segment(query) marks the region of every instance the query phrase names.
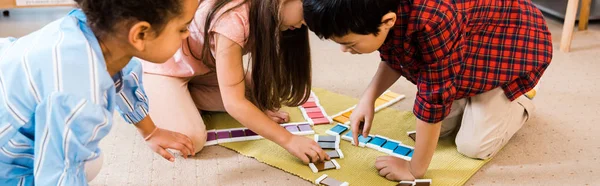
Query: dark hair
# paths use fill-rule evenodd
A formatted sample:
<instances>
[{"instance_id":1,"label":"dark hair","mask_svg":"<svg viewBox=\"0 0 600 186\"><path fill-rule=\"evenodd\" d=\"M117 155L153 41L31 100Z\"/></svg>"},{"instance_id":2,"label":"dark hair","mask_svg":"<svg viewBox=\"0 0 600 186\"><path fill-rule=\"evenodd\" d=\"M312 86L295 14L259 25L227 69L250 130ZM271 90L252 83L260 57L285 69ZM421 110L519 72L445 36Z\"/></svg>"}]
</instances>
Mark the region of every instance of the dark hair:
<instances>
[{"instance_id":1,"label":"dark hair","mask_svg":"<svg viewBox=\"0 0 600 186\"><path fill-rule=\"evenodd\" d=\"M328 39L334 36L338 37L342 37L351 32L356 34L365 35L373 34L376 35L379 33L379 28L382 24L381 20L384 15L390 12L395 12L402 0L303 0L303 8L305 21L309 28L318 36L322 39Z\"/></svg>"},{"instance_id":2,"label":"dark hair","mask_svg":"<svg viewBox=\"0 0 600 186\"><path fill-rule=\"evenodd\" d=\"M181 14L182 10L182 0L74 0L86 15L89 25L97 36L101 36L115 31L116 25L129 24L135 21L145 21L152 25L153 30L158 34L160 33L168 22L173 16Z\"/></svg>"},{"instance_id":3,"label":"dark hair","mask_svg":"<svg viewBox=\"0 0 600 186\"><path fill-rule=\"evenodd\" d=\"M271 110L281 108L282 105L291 106L298 106L305 102L309 96L311 88L311 61L308 34L308 28L304 27L298 29L281 32L279 29L280 24L279 15L279 0L246 0L226 11L222 15L246 3L250 3L249 14L249 37L245 47L250 54L250 65L252 76L249 98L253 101L260 110ZM223 8L227 3L231 3L231 0L217 0L213 7L207 16L204 28L204 40L201 59L195 56L193 57L202 61L208 67L215 71L214 59L211 53L209 40L210 34L209 30L210 24L219 10Z\"/></svg>"}]
</instances>

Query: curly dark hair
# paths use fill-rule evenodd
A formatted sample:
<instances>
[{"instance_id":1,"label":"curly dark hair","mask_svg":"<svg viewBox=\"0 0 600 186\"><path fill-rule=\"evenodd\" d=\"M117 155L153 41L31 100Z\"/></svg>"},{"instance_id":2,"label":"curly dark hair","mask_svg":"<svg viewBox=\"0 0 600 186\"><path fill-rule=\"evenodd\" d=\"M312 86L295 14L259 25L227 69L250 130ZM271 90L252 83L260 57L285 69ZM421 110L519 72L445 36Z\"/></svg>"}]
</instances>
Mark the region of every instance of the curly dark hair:
<instances>
[{"instance_id":1,"label":"curly dark hair","mask_svg":"<svg viewBox=\"0 0 600 186\"><path fill-rule=\"evenodd\" d=\"M152 25L153 30L156 34L160 34L160 33L171 18L182 13L182 0L74 0L87 16L88 23L97 36L115 32L115 25L126 24L136 21L145 21Z\"/></svg>"}]
</instances>

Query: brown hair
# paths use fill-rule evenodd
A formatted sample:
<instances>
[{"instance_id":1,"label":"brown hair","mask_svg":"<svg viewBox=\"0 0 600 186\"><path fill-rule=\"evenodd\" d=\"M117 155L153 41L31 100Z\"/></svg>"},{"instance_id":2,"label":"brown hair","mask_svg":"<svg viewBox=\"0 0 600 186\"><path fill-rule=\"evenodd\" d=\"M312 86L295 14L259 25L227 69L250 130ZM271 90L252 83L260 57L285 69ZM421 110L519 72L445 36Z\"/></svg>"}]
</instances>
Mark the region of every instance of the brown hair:
<instances>
[{"instance_id":1,"label":"brown hair","mask_svg":"<svg viewBox=\"0 0 600 186\"><path fill-rule=\"evenodd\" d=\"M308 29L304 25L301 29L290 30L282 32L279 29L280 24L279 15L279 0L246 0L241 3L226 11L222 15L246 3L250 3L249 18L249 23L250 31L248 40L245 47L250 54L250 65L252 76L250 91L251 93L250 98L257 106L260 110L271 110L281 108L282 105L291 106L297 106L303 103L308 99L311 88L311 64L310 49L308 35ZM233 0L217 0L207 15L206 21L204 27L204 41L201 58L193 57L202 61L208 67L215 71L215 60L211 54L210 45L210 24L215 18L217 12ZM273 33L276 35L271 35L267 33Z\"/></svg>"}]
</instances>

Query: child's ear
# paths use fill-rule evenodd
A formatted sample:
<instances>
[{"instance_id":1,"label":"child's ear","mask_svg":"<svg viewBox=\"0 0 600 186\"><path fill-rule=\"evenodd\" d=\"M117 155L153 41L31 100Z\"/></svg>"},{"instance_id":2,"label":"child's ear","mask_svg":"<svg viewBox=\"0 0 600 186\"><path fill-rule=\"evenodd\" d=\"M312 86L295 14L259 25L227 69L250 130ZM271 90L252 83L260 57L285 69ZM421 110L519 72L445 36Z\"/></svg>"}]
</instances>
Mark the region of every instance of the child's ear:
<instances>
[{"instance_id":1,"label":"child's ear","mask_svg":"<svg viewBox=\"0 0 600 186\"><path fill-rule=\"evenodd\" d=\"M381 22L382 20L382 24L381 26L386 29L390 29L391 28L395 25L397 17L395 12L389 12L383 16Z\"/></svg>"},{"instance_id":2,"label":"child's ear","mask_svg":"<svg viewBox=\"0 0 600 186\"><path fill-rule=\"evenodd\" d=\"M128 38L129 42L136 50L140 51L144 51L145 49L146 42L150 39L153 33L151 26L148 22L142 21L143 22L138 22L132 26L129 32Z\"/></svg>"}]
</instances>

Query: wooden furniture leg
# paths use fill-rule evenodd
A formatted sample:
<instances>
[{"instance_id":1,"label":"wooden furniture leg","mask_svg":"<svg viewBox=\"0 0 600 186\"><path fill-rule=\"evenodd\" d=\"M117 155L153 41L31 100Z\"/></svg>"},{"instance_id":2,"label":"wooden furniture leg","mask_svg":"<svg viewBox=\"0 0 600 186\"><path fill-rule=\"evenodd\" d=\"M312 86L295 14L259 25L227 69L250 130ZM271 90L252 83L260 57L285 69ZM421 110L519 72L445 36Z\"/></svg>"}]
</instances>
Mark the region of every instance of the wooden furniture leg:
<instances>
[{"instance_id":1,"label":"wooden furniture leg","mask_svg":"<svg viewBox=\"0 0 600 186\"><path fill-rule=\"evenodd\" d=\"M578 6L579 0L569 0L568 2L567 9L564 22L562 35L561 42L560 50L564 52L569 52L573 35L574 28L575 22Z\"/></svg>"},{"instance_id":2,"label":"wooden furniture leg","mask_svg":"<svg viewBox=\"0 0 600 186\"><path fill-rule=\"evenodd\" d=\"M581 0L580 12L579 23L579 27L578 27L580 31L586 30L588 29L588 25L590 13L591 5L592 0Z\"/></svg>"}]
</instances>

